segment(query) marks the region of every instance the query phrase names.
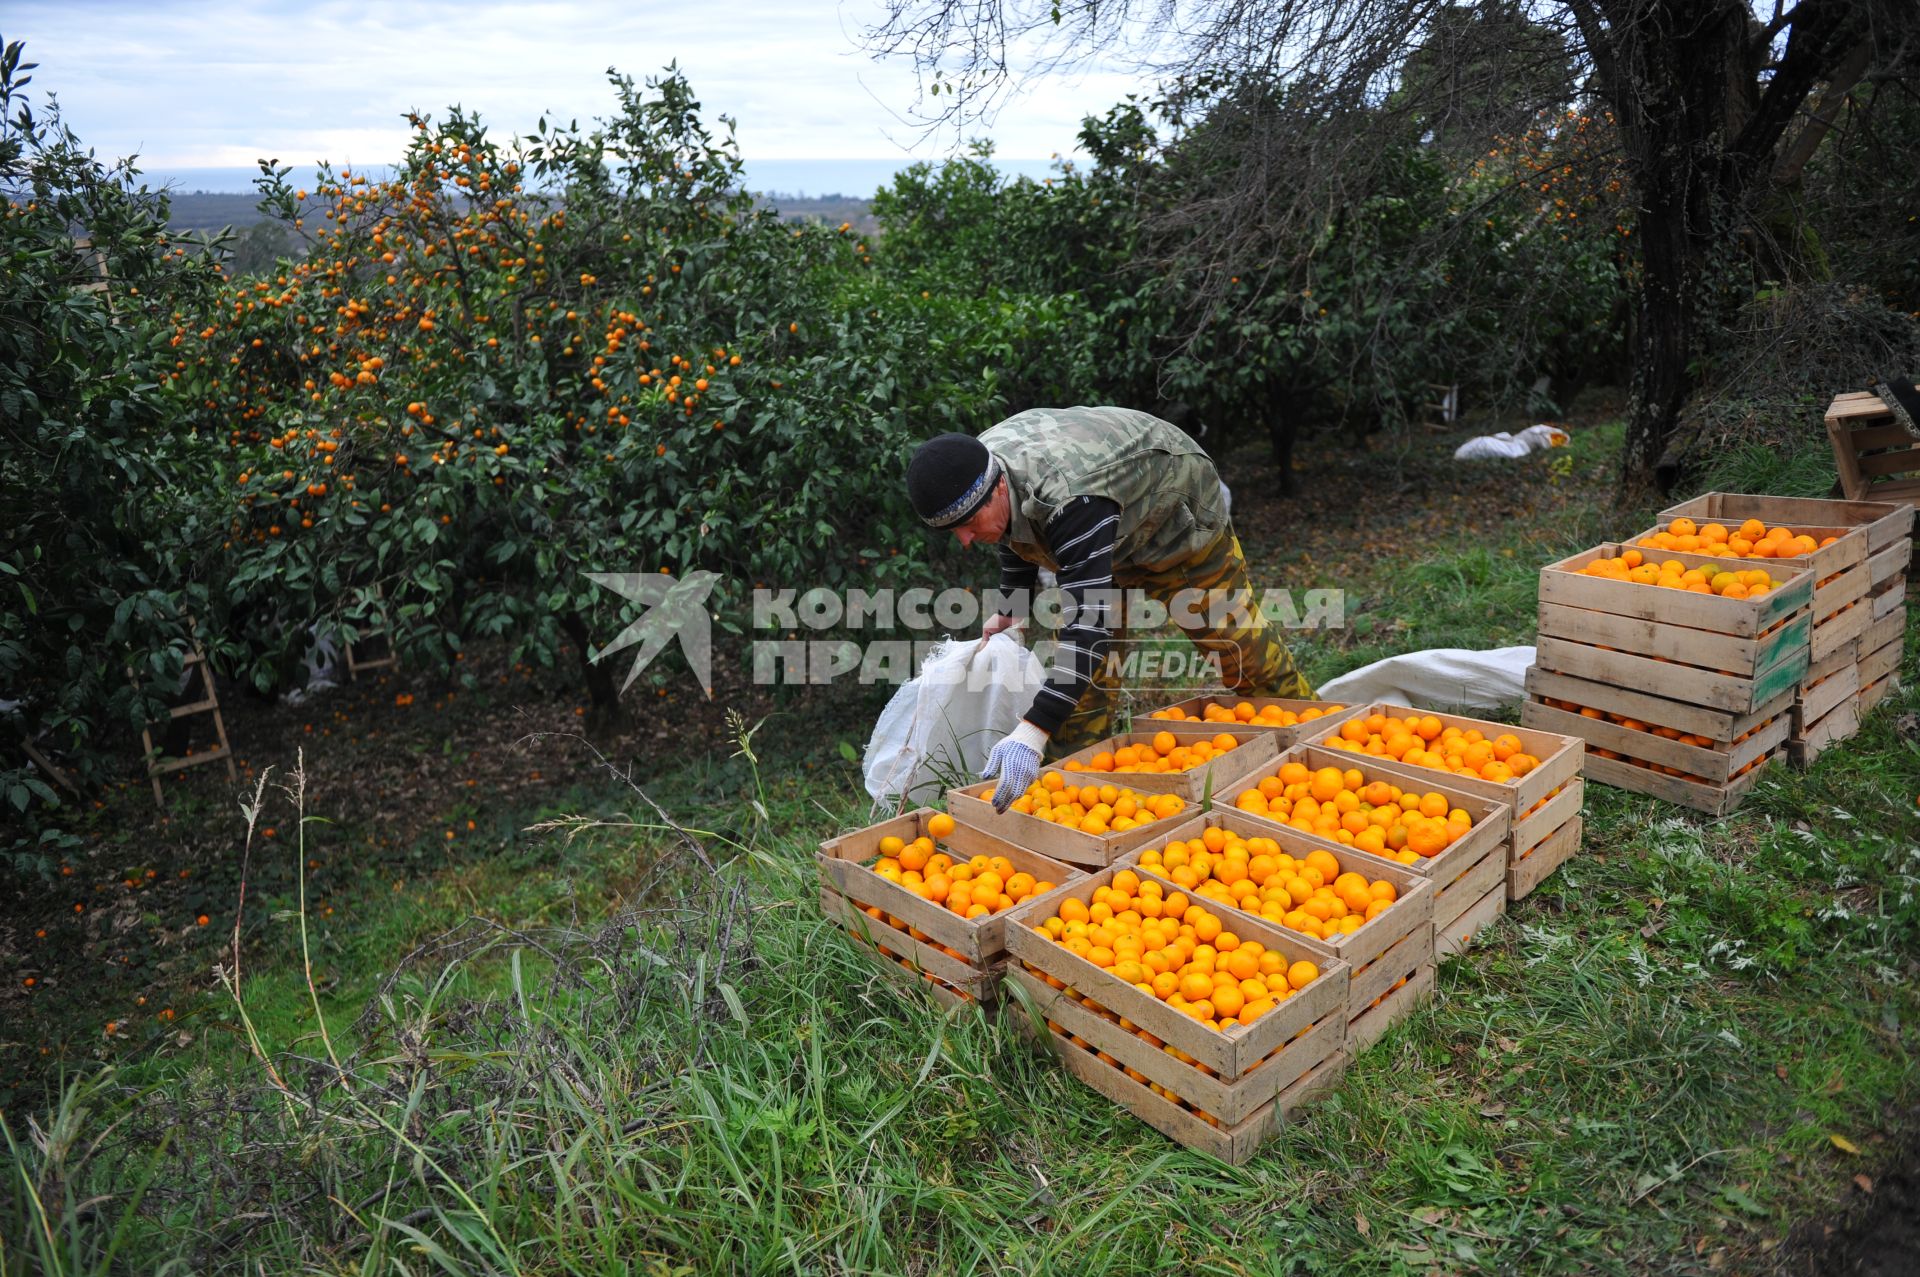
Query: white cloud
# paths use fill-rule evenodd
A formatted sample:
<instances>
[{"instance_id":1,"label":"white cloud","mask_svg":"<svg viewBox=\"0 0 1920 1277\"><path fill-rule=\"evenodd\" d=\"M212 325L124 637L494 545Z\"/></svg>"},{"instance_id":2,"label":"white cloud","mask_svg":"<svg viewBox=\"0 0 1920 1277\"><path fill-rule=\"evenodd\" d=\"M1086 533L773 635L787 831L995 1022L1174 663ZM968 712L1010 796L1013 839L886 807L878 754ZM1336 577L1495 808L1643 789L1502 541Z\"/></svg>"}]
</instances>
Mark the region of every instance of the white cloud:
<instances>
[{"instance_id":1,"label":"white cloud","mask_svg":"<svg viewBox=\"0 0 1920 1277\"><path fill-rule=\"evenodd\" d=\"M3 34L27 40L29 58L42 64L33 87L57 92L73 128L103 155L140 152L145 169L245 165L264 155L302 166L324 158L339 164L380 164L397 159L406 142L405 110L443 111L452 102L480 112L494 128L530 131L541 112L584 121L612 110L608 65L642 80L676 59L712 117L735 116L742 155L758 159L930 157L944 148L926 143L907 116L916 95L912 71L904 62L876 63L857 46L860 29L879 14L877 0L736 0L723 6L682 2L505 4L490 0L397 0L382 7L328 0L310 4L205 5L131 0L15 0ZM1094 73L1035 79L989 130L999 154L1016 159L1071 152L1082 116L1104 110L1139 85L1127 75Z\"/></svg>"}]
</instances>

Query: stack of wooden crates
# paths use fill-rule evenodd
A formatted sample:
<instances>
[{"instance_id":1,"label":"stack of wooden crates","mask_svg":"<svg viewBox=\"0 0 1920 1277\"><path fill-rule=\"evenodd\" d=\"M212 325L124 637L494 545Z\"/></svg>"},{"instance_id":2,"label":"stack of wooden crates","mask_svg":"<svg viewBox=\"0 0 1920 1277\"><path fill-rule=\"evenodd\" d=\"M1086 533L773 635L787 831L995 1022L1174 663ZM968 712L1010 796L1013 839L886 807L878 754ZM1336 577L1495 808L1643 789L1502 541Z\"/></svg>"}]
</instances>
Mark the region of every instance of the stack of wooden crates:
<instances>
[{"instance_id":1,"label":"stack of wooden crates","mask_svg":"<svg viewBox=\"0 0 1920 1277\"><path fill-rule=\"evenodd\" d=\"M1537 662L1528 675L1523 725L1584 738L1586 778L1718 815L1732 810L1757 780L1759 768L1783 747L1791 728L1791 707L1810 662L1815 573L1797 561L1774 561L1768 566L1781 584L1759 599L1737 599L1665 589L1582 574L1594 559L1621 556L1630 545L1608 544L1548 566L1541 573ZM1662 551L1659 555L1695 567L1722 562L1704 556Z\"/></svg>"},{"instance_id":2,"label":"stack of wooden crates","mask_svg":"<svg viewBox=\"0 0 1920 1277\"><path fill-rule=\"evenodd\" d=\"M1912 548L1913 506L1880 502L1823 500L1714 492L1664 510L1663 521L1686 516L1697 523L1757 520L1810 533L1818 539L1839 538L1806 558L1784 561L1809 565L1815 576L1809 668L1796 692L1787 749L1790 760L1803 766L1857 731L1861 717L1895 685L1904 633L1906 578Z\"/></svg>"}]
</instances>

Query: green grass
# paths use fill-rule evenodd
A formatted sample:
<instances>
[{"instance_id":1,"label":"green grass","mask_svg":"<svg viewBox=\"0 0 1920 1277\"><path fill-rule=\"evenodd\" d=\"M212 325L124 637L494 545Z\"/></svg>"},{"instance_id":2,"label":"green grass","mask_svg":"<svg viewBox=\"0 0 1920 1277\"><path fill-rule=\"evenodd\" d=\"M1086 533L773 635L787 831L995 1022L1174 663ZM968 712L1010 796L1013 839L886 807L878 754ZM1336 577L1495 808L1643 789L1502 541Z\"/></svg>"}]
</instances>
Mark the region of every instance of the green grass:
<instances>
[{"instance_id":1,"label":"green grass","mask_svg":"<svg viewBox=\"0 0 1920 1277\"><path fill-rule=\"evenodd\" d=\"M1423 1273L1433 1271L1680 1273L1774 1270L1795 1222L1832 1213L1856 1170L1877 1173L1919 1097L1910 1030L1920 1012L1911 973L1920 942L1920 748L1894 721L1920 701L1904 692L1804 775L1773 767L1736 815L1712 822L1641 796L1590 786L1584 850L1440 973L1436 998L1359 1058L1338 1087L1238 1170L1178 1147L1078 1083L999 1020L950 1011L897 985L819 914L813 843L867 821L855 767L801 771L808 723L755 737L757 760L716 752L647 780L719 864L714 876L631 793L583 787L581 808L611 823L566 839L507 840L498 854L383 891L368 881L351 924L315 927L331 1048L350 1064L345 1080L327 1066L285 901L249 970L244 1009L292 1093L276 1092L245 1048L237 1005L216 996L182 1022L194 1041L73 1082L34 1114L7 1114L15 1154L0 1192L0 1272L213 1270L591 1273ZM1544 541L1514 529L1467 529L1410 569L1384 565L1351 586L1373 633L1299 636L1303 664L1319 677L1395 651L1527 641L1538 564L1641 516L1574 499ZM474 953L428 962L374 996L403 951L480 906L519 930ZM729 920L751 936L722 949L715 930ZM749 910L726 909L727 888L744 889Z\"/></svg>"}]
</instances>

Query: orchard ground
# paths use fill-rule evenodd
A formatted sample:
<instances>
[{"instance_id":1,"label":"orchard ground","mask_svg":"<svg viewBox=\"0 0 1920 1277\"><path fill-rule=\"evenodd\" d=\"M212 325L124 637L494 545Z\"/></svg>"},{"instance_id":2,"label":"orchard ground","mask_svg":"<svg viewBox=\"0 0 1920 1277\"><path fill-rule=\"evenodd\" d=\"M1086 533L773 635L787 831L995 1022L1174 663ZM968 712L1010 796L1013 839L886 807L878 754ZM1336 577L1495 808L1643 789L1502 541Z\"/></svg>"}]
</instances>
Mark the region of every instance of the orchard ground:
<instances>
[{"instance_id":1,"label":"orchard ground","mask_svg":"<svg viewBox=\"0 0 1920 1277\"><path fill-rule=\"evenodd\" d=\"M765 688L719 658L711 703L681 666L594 746L720 857L751 892L760 967L737 987L738 1014L703 1030L703 1067L667 1083L679 1119L641 1137L672 1170L614 1230L638 1252L696 1269L1204 1271L1426 1271L1896 1271L1920 1117L1913 1051L1920 927L1920 699L1903 691L1805 775L1775 767L1739 814L1718 823L1600 785L1589 789L1585 850L1465 955L1442 966L1437 1000L1363 1056L1339 1089L1239 1171L1182 1151L1035 1055L1012 1034L902 996L820 918L812 888L814 842L866 822L856 755L889 688ZM137 777L75 820L86 845L50 878L14 881L24 903L0 936L0 1104L16 1140L64 1082L111 1064L119 1081L160 1090L261 1073L246 1045L247 1022L271 1052L317 1050L297 924L305 914L316 1004L339 1037L405 954L476 914L519 928L608 915L630 901L671 835L601 827L567 838L528 827L571 813L613 819L633 795L595 762L571 673L510 668L476 645L451 679L388 671L288 708L223 688L228 730L247 772L238 794L217 764L169 780L164 814ZM1577 421L1572 448L1516 463L1450 464L1456 434L1300 446L1295 500L1280 501L1263 445L1225 456L1238 529L1261 586L1346 589L1348 628L1289 636L1314 682L1399 651L1530 643L1538 566L1651 519L1609 504L1618 424ZM589 1266L596 1250L566 1219L495 1204L494 1229L551 1250L527 1272ZM249 853L236 801L305 761L307 824L271 785ZM248 973L245 1019L214 975L239 918ZM316 1261L298 1231L266 1231L256 1243L282 1266ZM504 964L465 972L466 993L506 990ZM167 1256L160 1232L134 1231L142 1268Z\"/></svg>"}]
</instances>

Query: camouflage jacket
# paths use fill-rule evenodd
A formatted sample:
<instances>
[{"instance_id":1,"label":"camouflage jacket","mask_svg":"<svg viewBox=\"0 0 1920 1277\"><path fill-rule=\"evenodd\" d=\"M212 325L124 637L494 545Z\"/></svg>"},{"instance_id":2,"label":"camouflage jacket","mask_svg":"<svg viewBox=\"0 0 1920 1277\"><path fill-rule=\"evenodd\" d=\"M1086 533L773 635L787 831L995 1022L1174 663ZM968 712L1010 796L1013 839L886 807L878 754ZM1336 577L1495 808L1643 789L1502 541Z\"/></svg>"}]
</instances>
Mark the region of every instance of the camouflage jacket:
<instances>
[{"instance_id":1,"label":"camouflage jacket","mask_svg":"<svg viewBox=\"0 0 1920 1277\"><path fill-rule=\"evenodd\" d=\"M1115 569L1164 570L1207 549L1230 525L1218 473L1200 445L1179 428L1145 413L1115 406L1029 410L1002 421L979 438L1006 471L1012 510L1005 541L1022 559L1057 571L1060 567L1045 544L1044 529L1064 503L1079 496L1100 496L1114 501L1121 509L1113 561Z\"/></svg>"}]
</instances>

